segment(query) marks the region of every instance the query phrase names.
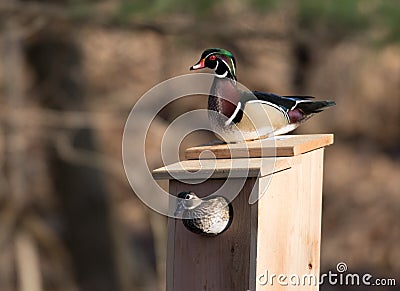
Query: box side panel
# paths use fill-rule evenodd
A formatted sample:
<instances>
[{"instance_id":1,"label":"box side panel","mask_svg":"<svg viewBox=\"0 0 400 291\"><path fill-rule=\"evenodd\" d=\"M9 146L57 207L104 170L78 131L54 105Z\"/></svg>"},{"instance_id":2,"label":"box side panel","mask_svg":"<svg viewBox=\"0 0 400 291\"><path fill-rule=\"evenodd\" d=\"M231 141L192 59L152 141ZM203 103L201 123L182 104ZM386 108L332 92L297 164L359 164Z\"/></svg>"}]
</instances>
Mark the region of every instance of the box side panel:
<instances>
[{"instance_id":1,"label":"box side panel","mask_svg":"<svg viewBox=\"0 0 400 291\"><path fill-rule=\"evenodd\" d=\"M293 168L273 174L272 180L264 178L259 179L259 192L262 196L258 202L258 226L257 247L256 290L260 291L271 290L319 290L318 284L320 264L321 211L322 205L322 181L323 159L323 148L303 154L301 158L301 162L294 164Z\"/></svg>"},{"instance_id":2,"label":"box side panel","mask_svg":"<svg viewBox=\"0 0 400 291\"><path fill-rule=\"evenodd\" d=\"M204 291L211 290L227 291L240 290L249 290L249 275L251 231L250 206L248 202L249 195L255 182L255 178L249 178L236 198L232 202L234 217L231 225L227 231L215 237L206 237L192 233L185 228L181 220L169 218L169 230L167 268L167 291L174 291L200 290ZM196 185L183 183L175 180L170 183L170 193L175 195L182 191L192 191L202 198L216 191L226 181L223 179L211 179Z\"/></svg>"}]
</instances>

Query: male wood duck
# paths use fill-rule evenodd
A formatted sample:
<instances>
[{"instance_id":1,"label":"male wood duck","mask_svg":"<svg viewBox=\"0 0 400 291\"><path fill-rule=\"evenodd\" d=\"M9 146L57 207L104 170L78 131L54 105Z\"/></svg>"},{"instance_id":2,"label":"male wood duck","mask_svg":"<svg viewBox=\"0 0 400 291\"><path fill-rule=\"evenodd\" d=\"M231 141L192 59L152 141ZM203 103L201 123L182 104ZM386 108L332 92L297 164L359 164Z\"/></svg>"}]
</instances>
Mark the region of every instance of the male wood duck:
<instances>
[{"instance_id":1,"label":"male wood duck","mask_svg":"<svg viewBox=\"0 0 400 291\"><path fill-rule=\"evenodd\" d=\"M231 205L225 198L221 197L206 198L202 199L192 192L180 192L177 197L179 198L175 213L175 216L182 215L183 223L188 230L194 233L209 236L213 236L223 233L230 225L233 218L233 209Z\"/></svg>"},{"instance_id":2,"label":"male wood duck","mask_svg":"<svg viewBox=\"0 0 400 291\"><path fill-rule=\"evenodd\" d=\"M192 70L198 70L206 67L214 70L214 80L212 84L208 101L209 117L212 129L216 132L219 137L226 142L238 142L249 140L259 139L290 132L313 115L328 107L335 105L334 101L314 101L312 96L281 96L271 93L254 91L250 92L238 88L236 76L236 62L232 53L224 49L216 48L204 50L198 63L189 68Z\"/></svg>"}]
</instances>

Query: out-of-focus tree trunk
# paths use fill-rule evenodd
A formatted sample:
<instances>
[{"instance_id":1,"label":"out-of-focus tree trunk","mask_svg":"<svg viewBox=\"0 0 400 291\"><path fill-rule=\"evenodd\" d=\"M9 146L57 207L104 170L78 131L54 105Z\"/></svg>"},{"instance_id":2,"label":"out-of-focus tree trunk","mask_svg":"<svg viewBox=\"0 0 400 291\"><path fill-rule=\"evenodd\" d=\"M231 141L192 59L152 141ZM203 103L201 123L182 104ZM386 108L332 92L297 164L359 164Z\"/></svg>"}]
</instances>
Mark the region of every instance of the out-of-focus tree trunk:
<instances>
[{"instance_id":1,"label":"out-of-focus tree trunk","mask_svg":"<svg viewBox=\"0 0 400 291\"><path fill-rule=\"evenodd\" d=\"M48 155L51 171L51 177L65 224L65 240L72 258L77 281L80 289L84 291L121 290L114 260L110 213L108 198L102 173L94 166L79 164L79 161L72 161L65 158L50 143ZM34 74L34 89L43 107L62 111L66 110L83 111L85 107L85 85L82 73L82 58L79 48L73 39L73 30L63 25L51 24L48 28L41 30L32 40L27 47L27 60ZM95 151L96 145L92 130L87 128L64 130L75 150Z\"/></svg>"},{"instance_id":2,"label":"out-of-focus tree trunk","mask_svg":"<svg viewBox=\"0 0 400 291\"><path fill-rule=\"evenodd\" d=\"M8 110L7 118L1 123L3 136L4 150L1 160L1 169L4 173L7 180L4 180L2 199L6 198L1 205L1 218L2 224L0 236L0 243L1 261L7 261L1 264L0 269L1 274L0 281L0 290L12 290L15 281L20 291L28 290L37 291L42 291L42 280L37 247L31 235L26 228L18 227L18 222L22 219L23 213L29 201L26 164L27 156L27 133L21 121L20 110L24 106L25 98L25 84L23 76L23 54L21 42L21 28L17 21L8 18L4 23L2 44L0 48L1 64L8 69L4 77L4 99L2 103ZM16 275L11 269L16 269Z\"/></svg>"}]
</instances>

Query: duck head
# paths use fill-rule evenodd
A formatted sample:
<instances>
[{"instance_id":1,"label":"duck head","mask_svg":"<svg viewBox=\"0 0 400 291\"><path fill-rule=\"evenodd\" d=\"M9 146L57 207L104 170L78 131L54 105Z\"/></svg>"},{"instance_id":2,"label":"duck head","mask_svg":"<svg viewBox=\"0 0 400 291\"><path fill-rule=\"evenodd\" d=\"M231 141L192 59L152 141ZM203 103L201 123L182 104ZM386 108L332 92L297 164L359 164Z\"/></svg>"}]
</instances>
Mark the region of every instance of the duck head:
<instances>
[{"instance_id":1,"label":"duck head","mask_svg":"<svg viewBox=\"0 0 400 291\"><path fill-rule=\"evenodd\" d=\"M179 198L177 206L175 213L175 215L180 215L183 211L187 210L191 210L199 206L202 202L202 201L197 195L192 192L180 192L177 197Z\"/></svg>"},{"instance_id":2,"label":"duck head","mask_svg":"<svg viewBox=\"0 0 400 291\"><path fill-rule=\"evenodd\" d=\"M236 80L235 70L236 68L236 64L235 59L232 53L224 49L218 48L211 48L205 50L202 54L199 61L189 69L192 70L196 70L204 68L208 68L213 69L216 77L223 78L228 78Z\"/></svg>"}]
</instances>

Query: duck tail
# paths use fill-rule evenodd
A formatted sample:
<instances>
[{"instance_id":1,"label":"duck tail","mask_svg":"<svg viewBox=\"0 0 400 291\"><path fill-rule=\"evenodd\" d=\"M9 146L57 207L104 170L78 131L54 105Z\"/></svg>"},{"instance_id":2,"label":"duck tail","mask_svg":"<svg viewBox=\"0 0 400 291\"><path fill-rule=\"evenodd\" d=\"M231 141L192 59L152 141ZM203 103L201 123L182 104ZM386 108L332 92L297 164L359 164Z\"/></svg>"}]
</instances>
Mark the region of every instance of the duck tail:
<instances>
[{"instance_id":1,"label":"duck tail","mask_svg":"<svg viewBox=\"0 0 400 291\"><path fill-rule=\"evenodd\" d=\"M333 101L311 101L306 100L308 101L302 101L297 104L296 108L300 109L302 111L307 115L309 114L316 113L323 111L326 108L336 105L337 104Z\"/></svg>"}]
</instances>

